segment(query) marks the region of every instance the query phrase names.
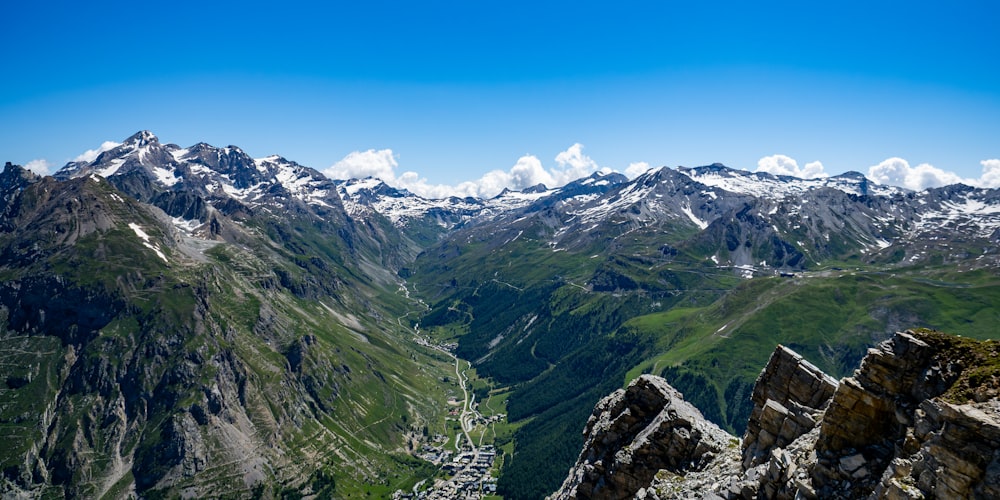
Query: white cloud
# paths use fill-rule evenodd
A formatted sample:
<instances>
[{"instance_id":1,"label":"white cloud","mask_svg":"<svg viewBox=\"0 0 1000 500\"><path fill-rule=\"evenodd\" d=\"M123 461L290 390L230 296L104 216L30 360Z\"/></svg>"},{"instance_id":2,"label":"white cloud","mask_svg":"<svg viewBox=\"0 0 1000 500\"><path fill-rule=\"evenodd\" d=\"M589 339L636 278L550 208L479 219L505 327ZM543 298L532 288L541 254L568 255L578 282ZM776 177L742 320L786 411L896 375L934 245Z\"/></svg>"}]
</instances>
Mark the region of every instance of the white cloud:
<instances>
[{"instance_id":1,"label":"white cloud","mask_svg":"<svg viewBox=\"0 0 1000 500\"><path fill-rule=\"evenodd\" d=\"M42 175L49 175L53 166L47 160L43 158L44 159L35 159L28 162L23 167L32 171L37 174Z\"/></svg>"},{"instance_id":2,"label":"white cloud","mask_svg":"<svg viewBox=\"0 0 1000 500\"><path fill-rule=\"evenodd\" d=\"M422 178L415 172L409 171L402 174L394 183L389 183L397 187L402 188L425 198L432 199L439 199L454 196L460 197L473 196L478 196L478 186L470 182L465 182L455 186L439 184L429 184L426 178Z\"/></svg>"},{"instance_id":3,"label":"white cloud","mask_svg":"<svg viewBox=\"0 0 1000 500\"><path fill-rule=\"evenodd\" d=\"M977 185L979 181L963 179L955 173L946 171L925 163L913 167L906 160L896 157L886 159L877 165L869 167L868 177L878 183L898 186L917 191L921 191L928 188L937 187L953 184L962 183Z\"/></svg>"},{"instance_id":4,"label":"white cloud","mask_svg":"<svg viewBox=\"0 0 1000 500\"><path fill-rule=\"evenodd\" d=\"M817 161L807 163L804 168L800 168L795 160L785 155L776 154L771 156L762 157L758 162L757 172L765 172L775 175L792 176L806 179L828 177L821 162Z\"/></svg>"},{"instance_id":5,"label":"white cloud","mask_svg":"<svg viewBox=\"0 0 1000 500\"><path fill-rule=\"evenodd\" d=\"M450 196L490 198L497 195L505 189L509 189L518 191L541 184L551 187L559 185L552 172L544 168L540 160L532 155L525 155L518 159L515 165L506 171L497 169L488 172L475 181L467 181L454 186L428 184L425 178L420 178L415 172L408 172L396 179L396 186L404 188L414 193L427 198L441 198Z\"/></svg>"},{"instance_id":6,"label":"white cloud","mask_svg":"<svg viewBox=\"0 0 1000 500\"><path fill-rule=\"evenodd\" d=\"M812 162L806 163L802 171L803 177L806 178L819 178L828 176L824 171L824 167L820 161L816 161Z\"/></svg>"},{"instance_id":7,"label":"white cloud","mask_svg":"<svg viewBox=\"0 0 1000 500\"><path fill-rule=\"evenodd\" d=\"M555 178L553 184L559 186L590 175L601 169L593 159L582 153L583 145L579 143L575 143L571 147L557 155L555 159L560 168L552 172Z\"/></svg>"},{"instance_id":8,"label":"white cloud","mask_svg":"<svg viewBox=\"0 0 1000 500\"><path fill-rule=\"evenodd\" d=\"M93 161L102 153L122 144L112 141L106 141L101 144L99 148L91 150L88 150L71 160L74 162L86 162L88 163Z\"/></svg>"},{"instance_id":9,"label":"white cloud","mask_svg":"<svg viewBox=\"0 0 1000 500\"><path fill-rule=\"evenodd\" d=\"M456 185L432 184L415 172L409 170L397 175L399 165L396 156L391 149L354 151L324 171L328 177L336 179L375 177L395 187L404 189L426 198L437 199L451 196L488 198L495 196L505 189L521 190L540 184L550 188L556 188L598 171L611 172L583 153L583 144L576 143L554 157L556 167L546 168L538 157L529 154L521 157L507 170L492 170L475 180L462 182ZM904 159L893 156L868 169L868 178L880 183L899 186L918 191L929 188L958 183L987 188L1000 188L1000 159L981 160L982 174L979 179L963 179L957 174L940 169L926 163L912 166ZM808 162L801 168L795 160L785 155L778 154L760 158L756 171L808 179L828 177L820 161ZM632 162L625 170L625 175L632 179L650 170L650 165L645 162ZM75 160L91 161L102 151L115 147L118 143L104 142L99 150L88 151ZM41 158L28 163L27 167L39 173L47 173L51 165Z\"/></svg>"},{"instance_id":10,"label":"white cloud","mask_svg":"<svg viewBox=\"0 0 1000 500\"><path fill-rule=\"evenodd\" d=\"M354 151L324 171L324 174L333 179L344 179L373 177L378 178L390 184L396 179L394 170L399 166L391 148L379 150L370 149L366 151Z\"/></svg>"},{"instance_id":11,"label":"white cloud","mask_svg":"<svg viewBox=\"0 0 1000 500\"><path fill-rule=\"evenodd\" d=\"M559 175L555 172L547 171L542 165L541 161L536 157L532 155L525 155L518 159L517 163L510 169L509 176L498 176L501 177L506 177L505 187L516 190L521 190L539 184L545 184L548 188L564 184L567 182L557 180L554 174ZM557 157L557 161L564 153Z\"/></svg>"},{"instance_id":12,"label":"white cloud","mask_svg":"<svg viewBox=\"0 0 1000 500\"><path fill-rule=\"evenodd\" d=\"M911 166L906 160L896 157L886 159L877 165L869 167L868 177L880 183L904 187L912 190L919 191L930 188L956 184L963 184L975 187L986 188L1000 188L1000 159L989 159L981 161L982 173L979 178L964 178L953 172L947 171L926 163Z\"/></svg>"},{"instance_id":13,"label":"white cloud","mask_svg":"<svg viewBox=\"0 0 1000 500\"><path fill-rule=\"evenodd\" d=\"M626 169L624 173L629 179L633 179L641 175L650 170L650 164L646 162L632 162Z\"/></svg>"},{"instance_id":14,"label":"white cloud","mask_svg":"<svg viewBox=\"0 0 1000 500\"><path fill-rule=\"evenodd\" d=\"M980 180L979 187L990 188L1000 188L1000 159L988 159L980 162L983 168Z\"/></svg>"},{"instance_id":15,"label":"white cloud","mask_svg":"<svg viewBox=\"0 0 1000 500\"><path fill-rule=\"evenodd\" d=\"M390 185L407 190L425 198L435 199L453 196L465 197L469 196L486 198L495 196L505 189L521 190L540 184L552 189L599 171L610 171L600 167L594 160L582 153L583 145L576 143L555 157L558 168L545 168L540 160L534 155L524 155L508 170L492 170L476 180L463 182L456 185L432 184L415 172L409 171L397 175L398 162L391 149L360 151L353 152L323 172L332 179L362 178L370 176L378 178Z\"/></svg>"}]
</instances>

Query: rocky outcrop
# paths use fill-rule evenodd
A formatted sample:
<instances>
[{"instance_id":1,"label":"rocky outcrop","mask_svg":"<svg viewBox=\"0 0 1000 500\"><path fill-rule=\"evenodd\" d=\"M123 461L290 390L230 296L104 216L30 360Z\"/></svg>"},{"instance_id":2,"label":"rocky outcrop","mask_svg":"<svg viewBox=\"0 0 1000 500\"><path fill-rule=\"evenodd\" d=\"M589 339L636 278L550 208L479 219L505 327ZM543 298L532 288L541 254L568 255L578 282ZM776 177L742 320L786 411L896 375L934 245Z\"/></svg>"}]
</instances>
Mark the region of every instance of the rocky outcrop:
<instances>
[{"instance_id":1,"label":"rocky outcrop","mask_svg":"<svg viewBox=\"0 0 1000 500\"><path fill-rule=\"evenodd\" d=\"M1000 341L978 342L927 330L901 332L869 351L855 375L837 382L787 348L779 345L758 379L752 395L753 409L739 453L724 446L725 441L737 439L699 421L700 413L671 410L691 406L676 399L680 396L658 377L644 376L601 402L588 423L586 445L581 457L555 498L869 498L905 499L928 498L1000 498L1000 353ZM681 422L685 428L714 430L701 433L700 446L651 446L632 437L655 435L669 443L674 437L661 431L666 421ZM660 408L657 418L637 418L632 415L648 415L650 409ZM651 387L661 403L649 406Z\"/></svg>"},{"instance_id":2,"label":"rocky outcrop","mask_svg":"<svg viewBox=\"0 0 1000 500\"><path fill-rule=\"evenodd\" d=\"M818 418L827 406L838 386L838 382L788 348L779 345L755 384L751 399L753 407L743 442L743 468L750 468L767 460L773 448L783 448L796 439L816 427Z\"/></svg>"},{"instance_id":3,"label":"rocky outcrop","mask_svg":"<svg viewBox=\"0 0 1000 500\"><path fill-rule=\"evenodd\" d=\"M948 498L995 496L1000 480L1000 464L997 460L1000 402L996 397L998 343L994 341L978 342L928 331L898 333L868 353L854 377L844 380L827 411L816 447L817 460L812 472L813 483L820 495L844 494L852 496L874 492L878 497L901 498L941 497Z\"/></svg>"},{"instance_id":4,"label":"rocky outcrop","mask_svg":"<svg viewBox=\"0 0 1000 500\"><path fill-rule=\"evenodd\" d=\"M630 498L649 483L661 469L680 475L689 470L702 470L723 450L735 442L726 432L705 419L695 407L683 400L682 395L659 377L644 375L632 382L627 389L617 391L599 402L588 421L585 431L586 441L579 461L553 499L580 498L600 498L619 499Z\"/></svg>"},{"instance_id":5,"label":"rocky outcrop","mask_svg":"<svg viewBox=\"0 0 1000 500\"><path fill-rule=\"evenodd\" d=\"M894 458L875 486L876 495L881 498L917 498L934 496L940 498L1000 498L1000 406L996 401L959 405L937 400L927 400L920 405L908 443L911 447L920 446L913 454Z\"/></svg>"}]
</instances>

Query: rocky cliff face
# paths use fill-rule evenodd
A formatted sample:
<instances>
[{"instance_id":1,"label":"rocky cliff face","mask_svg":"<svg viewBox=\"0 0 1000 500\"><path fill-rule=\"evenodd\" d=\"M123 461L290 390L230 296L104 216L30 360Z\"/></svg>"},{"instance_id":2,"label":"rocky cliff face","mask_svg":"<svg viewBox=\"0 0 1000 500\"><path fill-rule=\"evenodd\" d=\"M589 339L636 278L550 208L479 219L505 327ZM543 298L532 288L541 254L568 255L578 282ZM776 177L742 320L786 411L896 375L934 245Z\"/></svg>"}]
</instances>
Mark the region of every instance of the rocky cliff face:
<instances>
[{"instance_id":1,"label":"rocky cliff face","mask_svg":"<svg viewBox=\"0 0 1000 500\"><path fill-rule=\"evenodd\" d=\"M555 498L629 498L651 481L658 471L663 470L676 474L703 469L722 451L735 446L736 441L720 428L705 419L695 407L683 400L682 395L660 377L642 376L624 390L619 390L600 401L587 423L585 448L576 467L572 469L562 488Z\"/></svg>"},{"instance_id":2,"label":"rocky cliff face","mask_svg":"<svg viewBox=\"0 0 1000 500\"><path fill-rule=\"evenodd\" d=\"M587 425L585 448L560 490L552 498L859 498L995 498L1000 496L1000 386L1000 341L979 342L927 330L901 332L869 351L855 375L837 382L787 348L779 346L758 379L752 395L753 409L742 444L707 421L661 378L645 375L600 402Z\"/></svg>"}]
</instances>

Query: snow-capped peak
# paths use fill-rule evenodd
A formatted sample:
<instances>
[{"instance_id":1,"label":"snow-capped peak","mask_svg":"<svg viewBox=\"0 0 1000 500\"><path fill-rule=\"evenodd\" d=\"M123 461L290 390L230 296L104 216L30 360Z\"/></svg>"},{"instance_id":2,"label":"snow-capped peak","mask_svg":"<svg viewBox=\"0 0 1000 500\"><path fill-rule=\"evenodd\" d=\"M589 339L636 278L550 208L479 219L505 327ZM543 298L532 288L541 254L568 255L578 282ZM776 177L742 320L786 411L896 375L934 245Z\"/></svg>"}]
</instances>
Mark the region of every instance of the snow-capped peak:
<instances>
[{"instance_id":1,"label":"snow-capped peak","mask_svg":"<svg viewBox=\"0 0 1000 500\"><path fill-rule=\"evenodd\" d=\"M236 145L220 148L201 142L187 148L171 144L162 145L154 134L144 130L133 135L117 146L104 152L92 161L70 163L57 172L56 177L67 178L94 174L107 178L125 175L144 175L152 184L163 190L185 188L191 190L207 198L224 194L248 204L277 203L276 197L291 197L312 205L328 208L337 203L332 183L317 171L275 155L253 160Z\"/></svg>"},{"instance_id":2,"label":"snow-capped peak","mask_svg":"<svg viewBox=\"0 0 1000 500\"><path fill-rule=\"evenodd\" d=\"M678 167L677 171L700 183L735 193L746 194L761 198L778 200L791 196L798 196L808 191L824 188L831 188L855 195L890 195L906 191L902 189L890 186L882 186L868 180L864 175L857 172L849 172L836 176L805 179L791 176L776 176L766 172L754 172L730 168L717 163L712 165L692 168Z\"/></svg>"},{"instance_id":3,"label":"snow-capped peak","mask_svg":"<svg viewBox=\"0 0 1000 500\"><path fill-rule=\"evenodd\" d=\"M158 138L151 132L147 130L142 130L131 136L124 141L122 145L131 147L133 149L153 144L159 144Z\"/></svg>"}]
</instances>

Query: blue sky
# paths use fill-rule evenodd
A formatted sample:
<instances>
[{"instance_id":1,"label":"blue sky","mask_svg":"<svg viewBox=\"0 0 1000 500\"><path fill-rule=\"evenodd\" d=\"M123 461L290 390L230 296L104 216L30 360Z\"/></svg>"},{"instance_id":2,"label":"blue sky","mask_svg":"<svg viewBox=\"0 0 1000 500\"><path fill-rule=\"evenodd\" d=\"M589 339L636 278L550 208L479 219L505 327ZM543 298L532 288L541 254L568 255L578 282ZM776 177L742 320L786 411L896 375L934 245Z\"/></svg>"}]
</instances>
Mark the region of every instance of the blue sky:
<instances>
[{"instance_id":1,"label":"blue sky","mask_svg":"<svg viewBox=\"0 0 1000 500\"><path fill-rule=\"evenodd\" d=\"M539 180L557 183L573 175L602 168L634 173L644 166L695 166L718 162L738 168L810 175L859 170L886 182L917 187L956 180L1000 185L1000 140L1000 8L996 2L715 2L442 2L242 2L2 3L3 30L0 52L0 159L51 170L107 141L120 141L140 129L152 130L163 141L188 146L200 141L220 146L236 144L255 157L277 154L332 174L376 173L407 187L439 194L464 183L464 192L475 194Z\"/></svg>"}]
</instances>

